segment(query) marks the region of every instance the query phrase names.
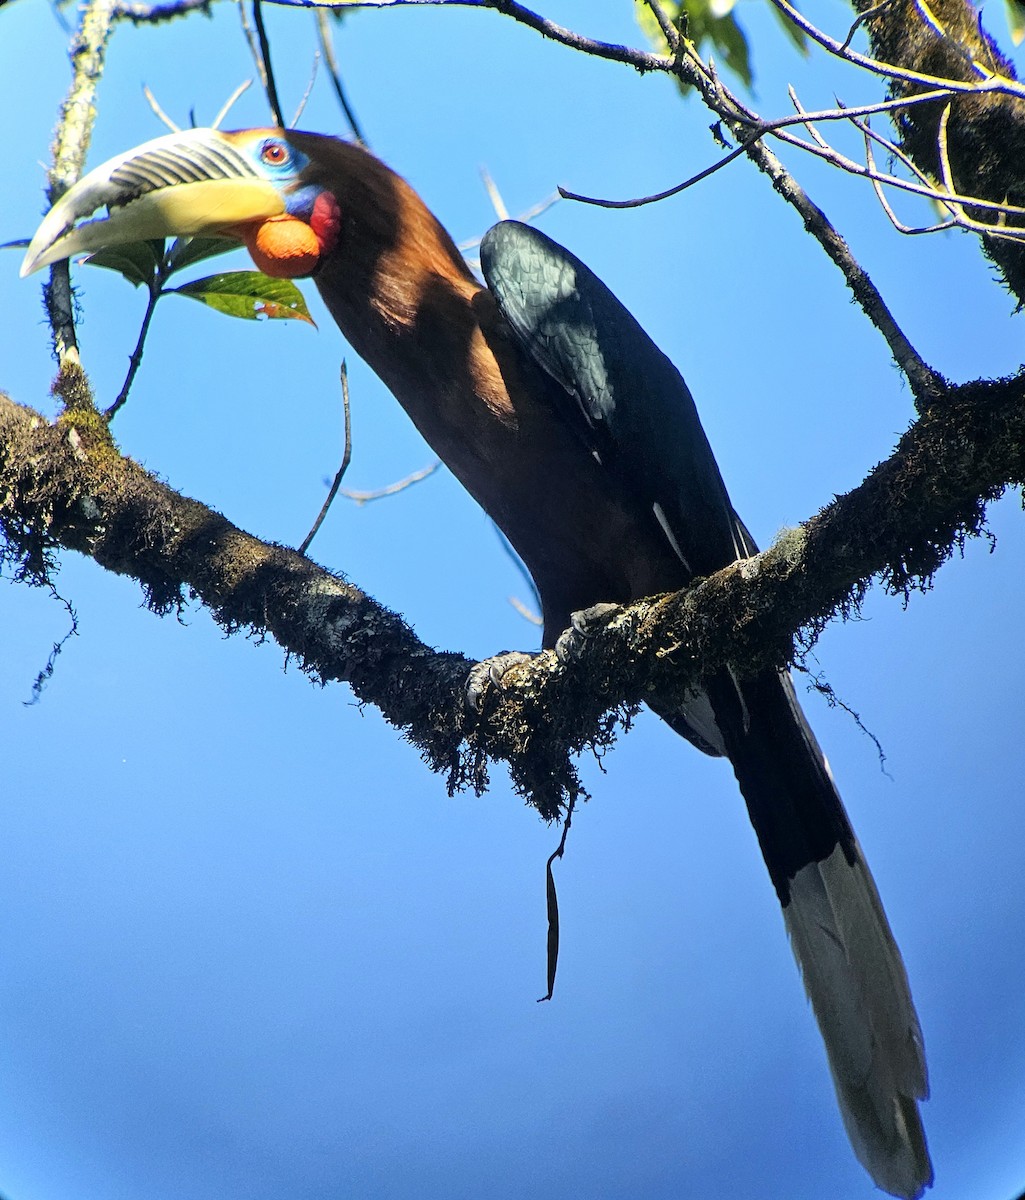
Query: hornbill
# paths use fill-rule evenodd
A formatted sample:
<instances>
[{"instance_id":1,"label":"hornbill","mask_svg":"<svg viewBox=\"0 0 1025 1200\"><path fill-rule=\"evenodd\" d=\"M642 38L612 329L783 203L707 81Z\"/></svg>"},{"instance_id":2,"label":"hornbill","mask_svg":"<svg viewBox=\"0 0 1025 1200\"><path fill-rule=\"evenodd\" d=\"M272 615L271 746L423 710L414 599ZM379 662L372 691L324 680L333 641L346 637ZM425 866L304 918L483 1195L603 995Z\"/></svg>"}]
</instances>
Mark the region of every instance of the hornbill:
<instances>
[{"instance_id":1,"label":"hornbill","mask_svg":"<svg viewBox=\"0 0 1025 1200\"><path fill-rule=\"evenodd\" d=\"M84 177L49 212L27 251L23 275L77 252L172 235L220 234L244 242L260 269L278 276L312 275L341 332L396 396L425 438L515 547L536 582L543 610L545 647L554 647L561 633L594 607L677 590L757 550L732 506L684 379L607 288L574 256L532 228L508 220L492 228L480 246L485 288L470 272L452 239L409 185L363 148L326 136L275 129L228 132L196 129L161 137L115 158ZM825 1045L843 1120L857 1156L880 1187L901 1198L919 1197L933 1177L917 1103L928 1093L922 1038L902 959L826 762L784 672L769 670L750 678L726 669L687 694L681 710L660 715L707 754L729 757L746 802ZM109 215L84 221L105 205Z\"/></svg>"}]
</instances>

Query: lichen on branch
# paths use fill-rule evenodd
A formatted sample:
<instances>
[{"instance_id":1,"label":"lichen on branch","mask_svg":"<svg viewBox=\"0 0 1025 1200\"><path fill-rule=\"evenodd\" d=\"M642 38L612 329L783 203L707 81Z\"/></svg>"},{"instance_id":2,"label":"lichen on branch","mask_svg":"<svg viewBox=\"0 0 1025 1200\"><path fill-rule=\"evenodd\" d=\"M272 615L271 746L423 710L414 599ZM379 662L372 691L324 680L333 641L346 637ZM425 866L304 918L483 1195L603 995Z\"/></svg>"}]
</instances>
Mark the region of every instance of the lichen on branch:
<instances>
[{"instance_id":1,"label":"lichen on branch","mask_svg":"<svg viewBox=\"0 0 1025 1200\"><path fill-rule=\"evenodd\" d=\"M986 503L1025 479L1025 373L1006 380L952 386L902 438L895 452L859 485L753 559L741 561L675 595L645 599L618 611L587 643L578 660L565 667L549 651L518 670L502 693L493 690L479 715L467 705L464 690L471 659L425 646L405 622L339 575L330 573L291 549L258 540L200 502L182 496L119 452L103 419L88 402L88 386L76 363L65 367L57 386L68 408L55 423L5 397L0 398L0 523L6 560L23 579L48 582L61 547L87 554L103 567L138 579L153 610L169 613L196 597L224 629L268 633L318 681L347 681L360 701L374 705L419 748L432 768L447 775L450 787L485 787L489 762L507 762L516 788L549 819L581 792L572 757L611 744L617 727L642 701L672 709L690 686L726 665L743 674L793 662L795 643L806 649L831 619L854 612L874 576L899 597L929 586L936 571L968 538L983 532Z\"/></svg>"}]
</instances>

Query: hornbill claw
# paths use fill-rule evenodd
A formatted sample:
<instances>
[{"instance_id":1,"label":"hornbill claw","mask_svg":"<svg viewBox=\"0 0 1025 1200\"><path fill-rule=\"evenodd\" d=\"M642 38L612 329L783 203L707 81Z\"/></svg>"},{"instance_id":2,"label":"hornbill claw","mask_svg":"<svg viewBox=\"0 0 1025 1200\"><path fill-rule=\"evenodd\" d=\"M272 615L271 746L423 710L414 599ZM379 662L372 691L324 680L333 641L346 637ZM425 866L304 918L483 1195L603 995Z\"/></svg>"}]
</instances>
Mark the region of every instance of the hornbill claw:
<instances>
[{"instance_id":1,"label":"hornbill claw","mask_svg":"<svg viewBox=\"0 0 1025 1200\"><path fill-rule=\"evenodd\" d=\"M600 603L585 609L571 613L571 626L560 634L555 646L555 652L560 662L565 665L579 658L587 639L606 626L620 606L612 603Z\"/></svg>"},{"instance_id":2,"label":"hornbill claw","mask_svg":"<svg viewBox=\"0 0 1025 1200\"><path fill-rule=\"evenodd\" d=\"M466 699L470 708L477 713L481 711L486 691L490 684L502 691L504 677L512 668L532 661L535 655L530 653L517 651L505 651L477 663L469 672L466 685Z\"/></svg>"}]
</instances>

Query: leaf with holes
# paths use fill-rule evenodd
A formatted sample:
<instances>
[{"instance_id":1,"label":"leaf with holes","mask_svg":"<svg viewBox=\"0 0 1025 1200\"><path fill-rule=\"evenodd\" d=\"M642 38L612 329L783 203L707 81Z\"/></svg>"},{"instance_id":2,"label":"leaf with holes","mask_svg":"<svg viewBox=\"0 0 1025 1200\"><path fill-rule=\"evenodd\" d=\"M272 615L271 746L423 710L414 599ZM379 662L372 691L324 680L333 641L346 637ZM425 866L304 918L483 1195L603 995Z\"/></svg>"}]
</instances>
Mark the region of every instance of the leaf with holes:
<instances>
[{"instance_id":1,"label":"leaf with holes","mask_svg":"<svg viewBox=\"0 0 1025 1200\"><path fill-rule=\"evenodd\" d=\"M202 302L218 311L234 317L253 320L263 317L270 319L297 319L315 325L300 291L291 280L272 278L257 271L239 271L210 276L167 290Z\"/></svg>"}]
</instances>

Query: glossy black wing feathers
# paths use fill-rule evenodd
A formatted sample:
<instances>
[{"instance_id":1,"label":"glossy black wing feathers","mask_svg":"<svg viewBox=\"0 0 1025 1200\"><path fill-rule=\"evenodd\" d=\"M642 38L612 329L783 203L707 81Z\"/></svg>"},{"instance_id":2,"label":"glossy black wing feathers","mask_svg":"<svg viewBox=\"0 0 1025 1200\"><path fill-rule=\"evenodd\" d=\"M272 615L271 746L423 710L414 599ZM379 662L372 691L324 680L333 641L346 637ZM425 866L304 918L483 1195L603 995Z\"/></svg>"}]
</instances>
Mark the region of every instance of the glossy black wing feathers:
<instances>
[{"instance_id":1,"label":"glossy black wing feathers","mask_svg":"<svg viewBox=\"0 0 1025 1200\"><path fill-rule=\"evenodd\" d=\"M567 411L583 427L589 443L608 468L627 480L633 493L650 506L691 574L706 575L757 548L736 517L686 383L678 371L608 288L579 259L537 230L510 220L491 228L480 245L484 276L509 324L535 362L567 392Z\"/></svg>"}]
</instances>

